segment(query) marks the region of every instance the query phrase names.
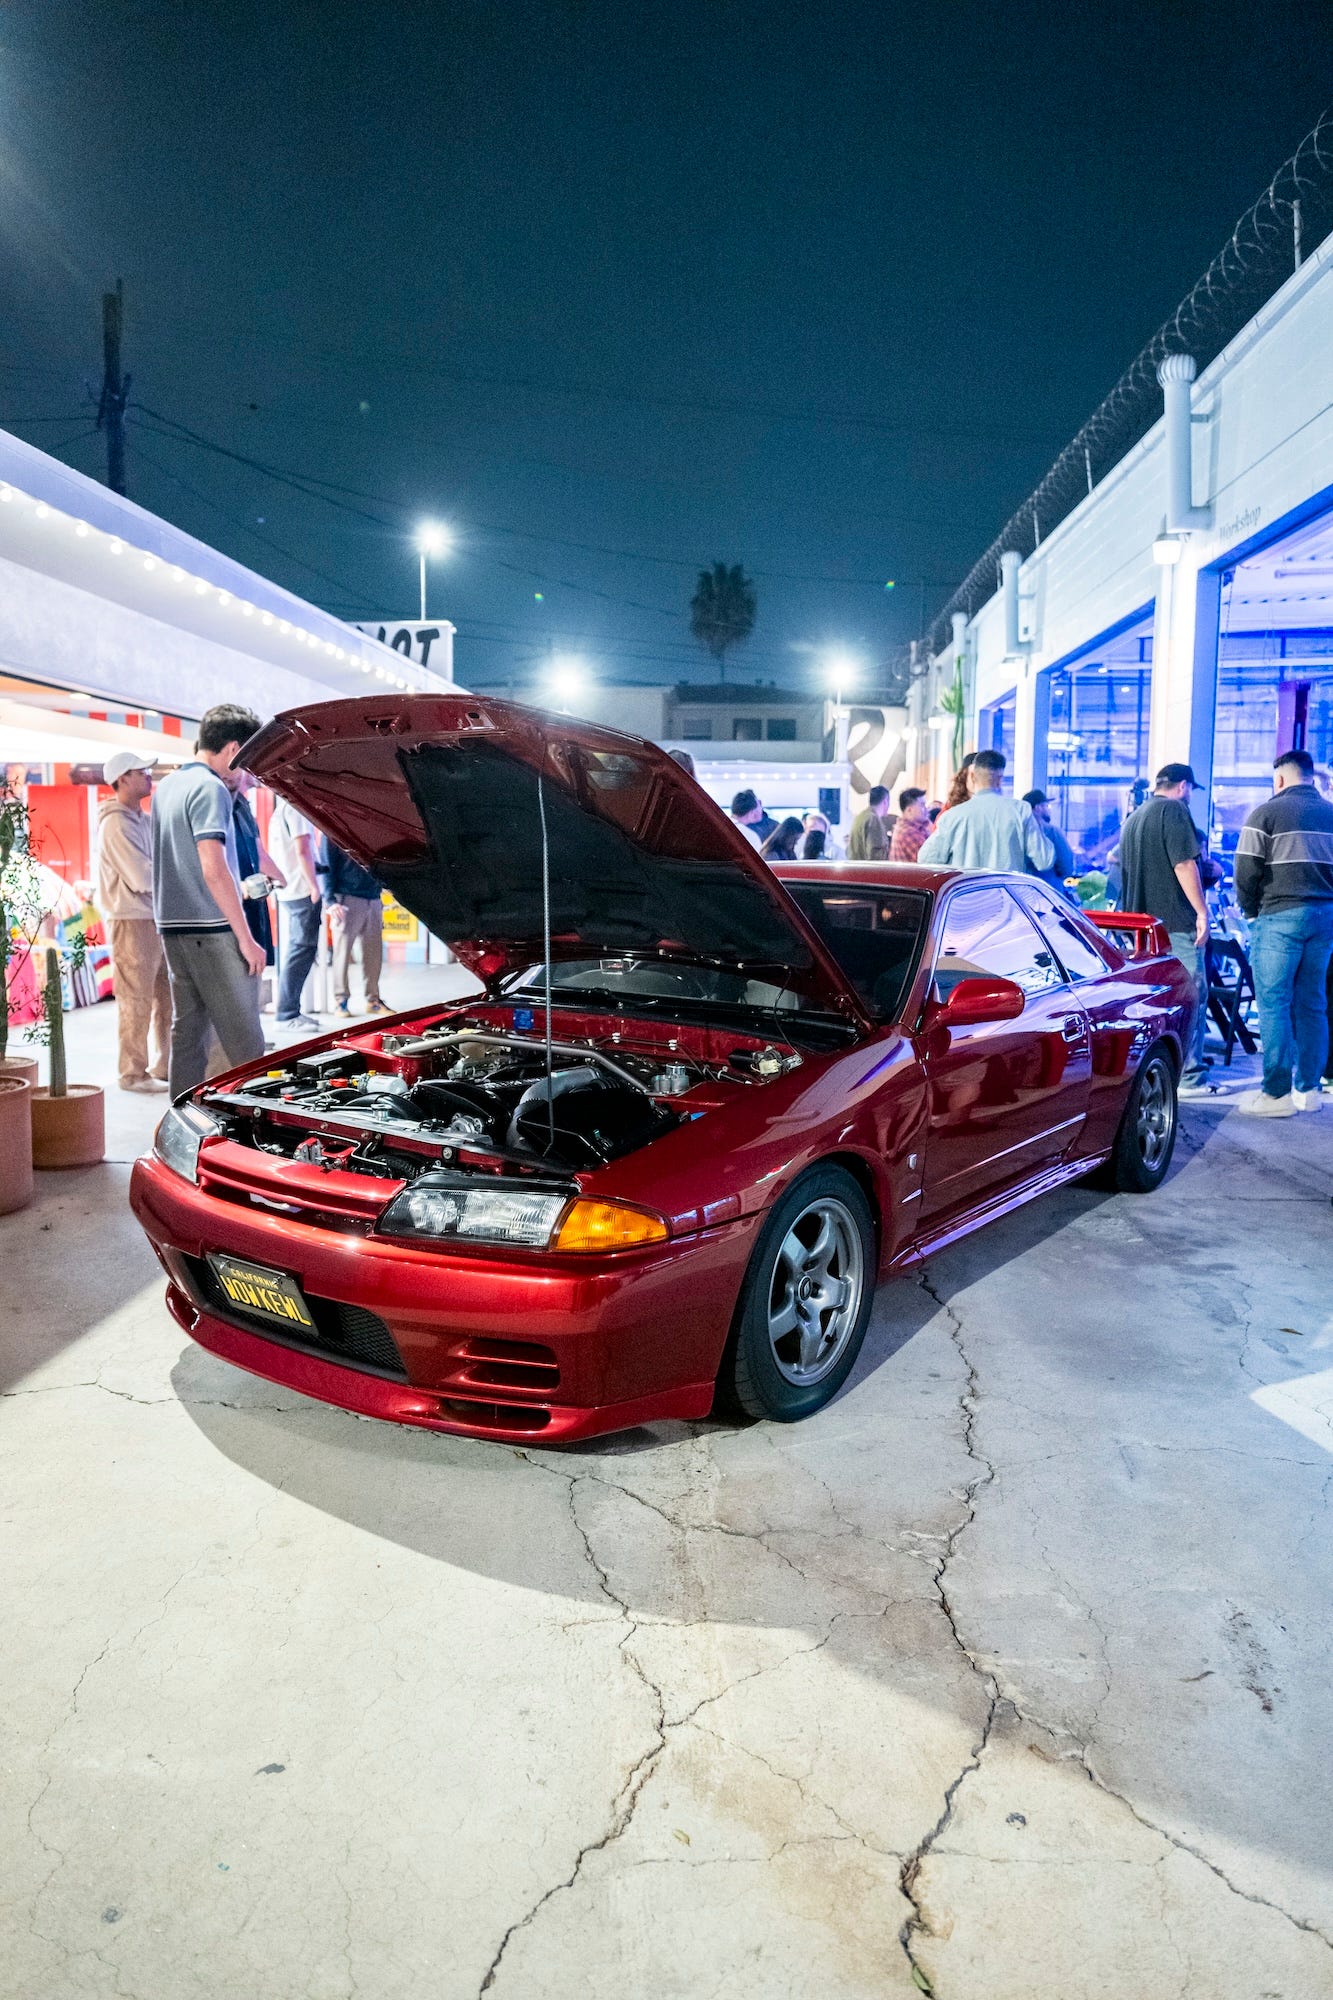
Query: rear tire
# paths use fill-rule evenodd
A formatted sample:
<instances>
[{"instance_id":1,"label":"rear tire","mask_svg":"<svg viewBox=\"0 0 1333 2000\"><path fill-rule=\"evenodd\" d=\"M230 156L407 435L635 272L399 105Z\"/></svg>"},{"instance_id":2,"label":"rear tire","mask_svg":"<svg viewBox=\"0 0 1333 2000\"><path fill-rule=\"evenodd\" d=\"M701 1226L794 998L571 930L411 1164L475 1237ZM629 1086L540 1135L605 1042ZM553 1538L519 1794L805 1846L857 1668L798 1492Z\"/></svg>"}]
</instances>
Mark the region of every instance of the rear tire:
<instances>
[{"instance_id":1,"label":"rear tire","mask_svg":"<svg viewBox=\"0 0 1333 2000\"><path fill-rule=\"evenodd\" d=\"M877 1251L870 1204L854 1179L840 1167L824 1166L805 1172L774 1208L752 1253L719 1377L720 1399L749 1417L791 1423L814 1413L833 1397L851 1372L863 1341L874 1299Z\"/></svg>"},{"instance_id":2,"label":"rear tire","mask_svg":"<svg viewBox=\"0 0 1333 2000\"><path fill-rule=\"evenodd\" d=\"M1148 1193L1159 1187L1170 1167L1177 1131L1176 1071L1165 1047L1153 1048L1139 1069L1126 1103L1111 1157L1099 1176L1102 1184L1118 1192Z\"/></svg>"}]
</instances>

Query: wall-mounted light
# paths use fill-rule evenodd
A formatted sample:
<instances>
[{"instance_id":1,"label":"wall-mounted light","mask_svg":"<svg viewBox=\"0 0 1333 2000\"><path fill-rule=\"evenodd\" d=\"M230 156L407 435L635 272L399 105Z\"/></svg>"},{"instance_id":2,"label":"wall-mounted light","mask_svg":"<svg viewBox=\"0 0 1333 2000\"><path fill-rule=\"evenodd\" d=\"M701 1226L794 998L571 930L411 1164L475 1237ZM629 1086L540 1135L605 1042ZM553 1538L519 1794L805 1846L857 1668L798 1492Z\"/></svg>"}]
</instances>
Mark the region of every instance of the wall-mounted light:
<instances>
[{"instance_id":1,"label":"wall-mounted light","mask_svg":"<svg viewBox=\"0 0 1333 2000\"><path fill-rule=\"evenodd\" d=\"M1153 561L1159 566L1172 567L1179 563L1183 553L1184 543L1179 537L1169 536L1161 536L1154 540L1152 547Z\"/></svg>"}]
</instances>

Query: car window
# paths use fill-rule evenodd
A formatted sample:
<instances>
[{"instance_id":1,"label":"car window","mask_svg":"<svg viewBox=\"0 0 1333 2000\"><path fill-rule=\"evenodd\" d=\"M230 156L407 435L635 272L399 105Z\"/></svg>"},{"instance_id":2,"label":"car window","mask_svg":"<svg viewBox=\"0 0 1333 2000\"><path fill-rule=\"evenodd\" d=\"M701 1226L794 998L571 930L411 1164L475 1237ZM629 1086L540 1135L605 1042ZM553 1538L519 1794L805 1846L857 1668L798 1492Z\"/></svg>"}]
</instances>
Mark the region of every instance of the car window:
<instances>
[{"instance_id":1,"label":"car window","mask_svg":"<svg viewBox=\"0 0 1333 2000\"><path fill-rule=\"evenodd\" d=\"M1107 961L1086 935L1077 915L1056 896L1035 884L1016 885L1014 892L1034 916L1047 941L1051 944L1070 978L1076 980L1104 975L1108 968Z\"/></svg>"},{"instance_id":2,"label":"car window","mask_svg":"<svg viewBox=\"0 0 1333 2000\"><path fill-rule=\"evenodd\" d=\"M560 992L575 991L702 1002L737 1007L796 1010L803 1004L799 993L734 971L662 958L627 956L558 963L552 970L552 989ZM534 965L511 982L511 992L540 991L544 986L544 969Z\"/></svg>"},{"instance_id":3,"label":"car window","mask_svg":"<svg viewBox=\"0 0 1333 2000\"><path fill-rule=\"evenodd\" d=\"M1001 887L988 885L954 892L947 904L935 970L935 991L942 1001L963 978L975 976L1007 978L1020 986L1026 994L1035 995L1063 983L1060 969L1050 949L1026 914Z\"/></svg>"},{"instance_id":4,"label":"car window","mask_svg":"<svg viewBox=\"0 0 1333 2000\"><path fill-rule=\"evenodd\" d=\"M858 888L786 879L783 883L859 996L879 1019L891 1019L898 1009L918 960L929 905L928 898L919 892L876 887Z\"/></svg>"}]
</instances>

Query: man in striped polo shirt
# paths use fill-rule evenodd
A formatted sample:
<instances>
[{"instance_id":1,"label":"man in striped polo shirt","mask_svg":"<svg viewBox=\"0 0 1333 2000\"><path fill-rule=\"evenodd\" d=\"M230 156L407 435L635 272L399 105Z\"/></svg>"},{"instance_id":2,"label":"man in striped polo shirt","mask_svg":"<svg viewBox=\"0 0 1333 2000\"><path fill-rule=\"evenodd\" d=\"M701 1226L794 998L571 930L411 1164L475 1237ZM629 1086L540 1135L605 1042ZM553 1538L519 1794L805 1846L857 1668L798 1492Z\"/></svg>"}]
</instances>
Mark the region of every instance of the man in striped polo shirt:
<instances>
[{"instance_id":1,"label":"man in striped polo shirt","mask_svg":"<svg viewBox=\"0 0 1333 2000\"><path fill-rule=\"evenodd\" d=\"M1263 1087L1240 1098L1237 1109L1251 1116L1284 1117L1322 1109L1321 1077L1328 1052L1327 974L1333 947L1333 808L1315 789L1313 757L1303 749L1291 749L1275 759L1275 795L1249 815L1240 833L1235 862L1235 889L1240 908L1253 924L1250 953L1259 1010L1263 1058Z\"/></svg>"}]
</instances>

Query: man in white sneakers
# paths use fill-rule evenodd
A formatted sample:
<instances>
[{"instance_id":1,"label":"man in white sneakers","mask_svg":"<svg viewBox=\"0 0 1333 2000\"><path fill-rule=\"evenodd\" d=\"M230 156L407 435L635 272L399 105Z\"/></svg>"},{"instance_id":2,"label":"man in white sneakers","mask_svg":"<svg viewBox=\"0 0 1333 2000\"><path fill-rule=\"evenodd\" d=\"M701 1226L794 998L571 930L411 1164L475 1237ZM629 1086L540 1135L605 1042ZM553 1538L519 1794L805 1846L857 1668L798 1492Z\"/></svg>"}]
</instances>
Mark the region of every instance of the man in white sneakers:
<instances>
[{"instance_id":1,"label":"man in white sneakers","mask_svg":"<svg viewBox=\"0 0 1333 2000\"><path fill-rule=\"evenodd\" d=\"M1263 1059L1263 1087L1238 1099L1237 1110L1249 1116L1279 1118L1322 1109L1321 1077L1328 1052L1329 1024L1326 982L1333 945L1333 808L1315 786L1313 759L1306 750L1293 748L1275 759L1275 796L1251 812L1240 833L1235 862L1235 891L1241 910L1252 922L1250 956L1259 1011Z\"/></svg>"}]
</instances>

